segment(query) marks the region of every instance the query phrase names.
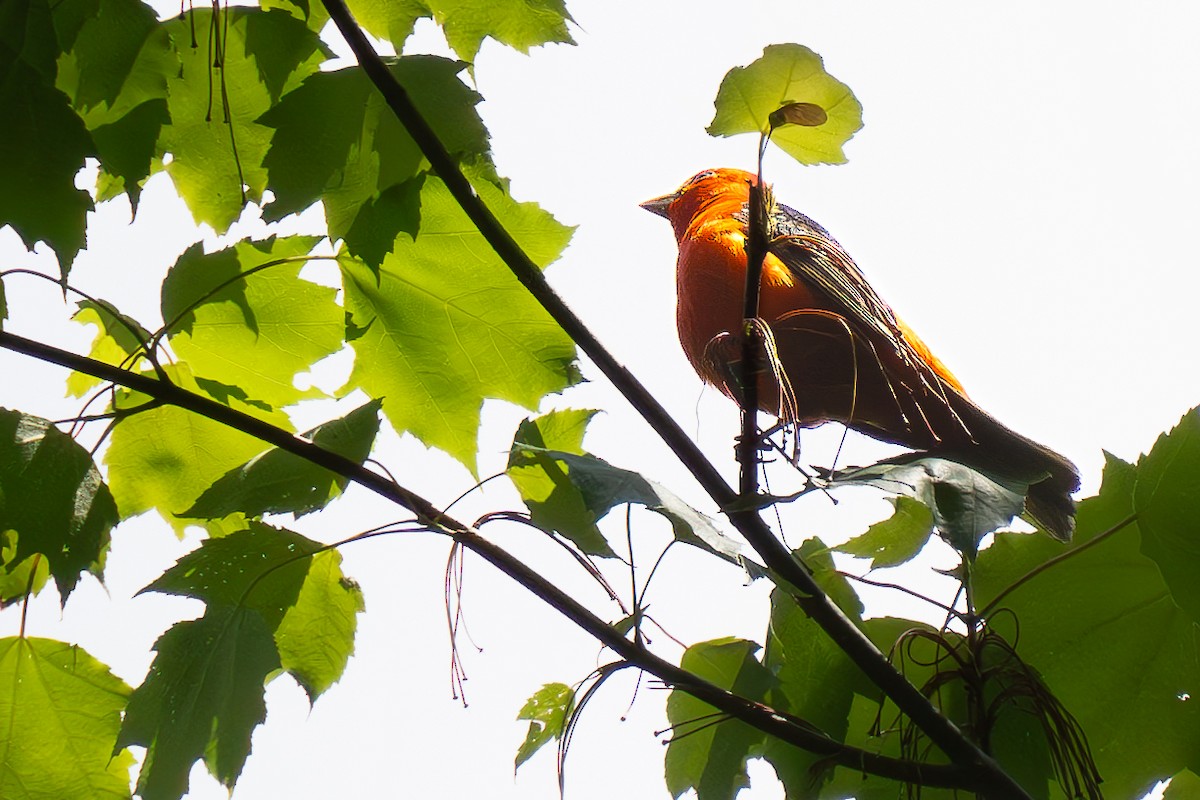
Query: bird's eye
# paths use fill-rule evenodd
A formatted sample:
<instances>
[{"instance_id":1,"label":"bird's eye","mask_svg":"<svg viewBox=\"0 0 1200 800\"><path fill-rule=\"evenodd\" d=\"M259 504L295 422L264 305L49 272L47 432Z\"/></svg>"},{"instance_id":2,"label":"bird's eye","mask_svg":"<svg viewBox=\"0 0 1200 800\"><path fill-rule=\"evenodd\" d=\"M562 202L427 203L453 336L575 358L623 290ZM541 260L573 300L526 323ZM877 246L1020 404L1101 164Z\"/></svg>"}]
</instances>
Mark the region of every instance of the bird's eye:
<instances>
[{"instance_id":1,"label":"bird's eye","mask_svg":"<svg viewBox=\"0 0 1200 800\"><path fill-rule=\"evenodd\" d=\"M688 188L716 175L718 170L710 169L709 170L705 170L695 175L684 184L684 189Z\"/></svg>"}]
</instances>

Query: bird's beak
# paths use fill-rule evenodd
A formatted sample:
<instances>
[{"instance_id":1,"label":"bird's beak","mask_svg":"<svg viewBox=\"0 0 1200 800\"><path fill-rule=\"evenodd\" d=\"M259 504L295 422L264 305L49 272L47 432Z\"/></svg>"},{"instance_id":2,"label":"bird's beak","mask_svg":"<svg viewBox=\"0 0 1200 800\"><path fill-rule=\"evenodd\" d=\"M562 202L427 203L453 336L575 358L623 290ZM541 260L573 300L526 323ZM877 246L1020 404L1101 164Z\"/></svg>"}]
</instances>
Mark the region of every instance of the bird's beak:
<instances>
[{"instance_id":1,"label":"bird's beak","mask_svg":"<svg viewBox=\"0 0 1200 800\"><path fill-rule=\"evenodd\" d=\"M664 218L669 218L669 207L678 197L678 193L673 193L652 199L639 204L641 208Z\"/></svg>"}]
</instances>

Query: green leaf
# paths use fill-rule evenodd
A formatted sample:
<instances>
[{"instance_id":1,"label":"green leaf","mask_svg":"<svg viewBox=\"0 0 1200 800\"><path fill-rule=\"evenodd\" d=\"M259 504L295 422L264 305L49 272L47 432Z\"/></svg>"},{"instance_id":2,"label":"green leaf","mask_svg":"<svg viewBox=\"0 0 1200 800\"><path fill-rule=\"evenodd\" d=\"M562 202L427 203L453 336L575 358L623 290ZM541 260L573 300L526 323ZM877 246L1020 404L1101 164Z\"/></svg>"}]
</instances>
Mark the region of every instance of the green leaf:
<instances>
[{"instance_id":1,"label":"green leaf","mask_svg":"<svg viewBox=\"0 0 1200 800\"><path fill-rule=\"evenodd\" d=\"M411 433L424 443L444 450L474 471L481 404L485 398L498 398L531 409L548 393L560 391L578 380L573 344L500 261L439 179L429 176L422 191L422 226L415 242L402 235L378 272L345 256L341 260L347 309L352 325L362 333L352 341L357 359L343 394L359 387L371 397L384 398L383 410L397 431ZM490 184L480 183L479 195L536 263L543 266L558 257L571 232L534 204L517 203Z\"/></svg>"},{"instance_id":2,"label":"green leaf","mask_svg":"<svg viewBox=\"0 0 1200 800\"><path fill-rule=\"evenodd\" d=\"M170 122L167 100L168 79L179 74L180 61L166 27L157 23L153 10L136 0L98 0L98 15L82 25L75 47L59 59L56 86L72 98L73 104L91 133L107 184L98 187L97 200L106 200L126 191L135 214L143 181L162 163L157 144L163 126Z\"/></svg>"},{"instance_id":3,"label":"green leaf","mask_svg":"<svg viewBox=\"0 0 1200 800\"><path fill-rule=\"evenodd\" d=\"M12 637L0 640L0 743L0 795L8 800L56 800L60 798L86 798L98 800L117 800L130 797L129 772L134 757L127 751L112 748L131 689L88 653L77 646L45 639Z\"/></svg>"},{"instance_id":4,"label":"green leaf","mask_svg":"<svg viewBox=\"0 0 1200 800\"><path fill-rule=\"evenodd\" d=\"M133 356L143 352L143 345L151 340L150 334L135 320L121 313L112 304L105 301L82 300L78 303L77 310L72 319L78 323L96 325L97 335L88 354L90 358L109 364L131 369L136 369L147 364L144 355ZM67 391L70 396L81 397L102 383L100 379L82 372L72 372L67 379Z\"/></svg>"},{"instance_id":5,"label":"green leaf","mask_svg":"<svg viewBox=\"0 0 1200 800\"><path fill-rule=\"evenodd\" d=\"M354 648L357 614L364 610L363 595L357 584L344 576L340 567L341 557L335 549L315 553L298 597L276 629L275 638L283 668L293 676L313 701L341 677Z\"/></svg>"},{"instance_id":6,"label":"green leaf","mask_svg":"<svg viewBox=\"0 0 1200 800\"><path fill-rule=\"evenodd\" d=\"M517 719L530 722L525 738L518 750L514 763L514 772L548 742L561 739L564 731L564 727L574 708L575 692L571 687L561 683L551 683L545 685L529 698L518 713Z\"/></svg>"},{"instance_id":7,"label":"green leaf","mask_svg":"<svg viewBox=\"0 0 1200 800\"><path fill-rule=\"evenodd\" d=\"M420 199L423 177L419 176L383 190L376 196L365 201L360 208L344 238L347 252L371 266L378 266L392 249L398 236L402 233L413 239L418 235L420 224Z\"/></svg>"},{"instance_id":8,"label":"green leaf","mask_svg":"<svg viewBox=\"0 0 1200 800\"><path fill-rule=\"evenodd\" d=\"M917 452L907 454L865 467L838 472L828 486L869 485L892 494L914 498L927 506L942 537L969 559L974 559L980 541L985 535L1007 525L1023 511L1029 483L1012 477L986 474L966 464Z\"/></svg>"},{"instance_id":9,"label":"green leaf","mask_svg":"<svg viewBox=\"0 0 1200 800\"><path fill-rule=\"evenodd\" d=\"M663 486L635 472L616 467L594 456L538 448L515 441L509 458L509 470L533 468L535 475L539 469L554 482L566 479L574 487L587 513L568 521L577 526L590 515L597 522L616 506L632 503L640 505L670 520L676 539L713 553L735 564L743 565L742 546L735 540L722 533L710 519L683 501ZM565 499L561 507L554 505L556 512L569 508Z\"/></svg>"},{"instance_id":10,"label":"green leaf","mask_svg":"<svg viewBox=\"0 0 1200 800\"><path fill-rule=\"evenodd\" d=\"M0 280L0 331L3 331L3 323L8 315L8 310L3 280Z\"/></svg>"},{"instance_id":11,"label":"green leaf","mask_svg":"<svg viewBox=\"0 0 1200 800\"><path fill-rule=\"evenodd\" d=\"M291 607L295 605L311 563L311 556L322 549L323 545L294 532L276 528L257 522L249 522L247 528L219 538L205 540L199 548L184 556L172 567L142 590L197 598L209 605L245 607L257 611L273 631Z\"/></svg>"},{"instance_id":12,"label":"green leaf","mask_svg":"<svg viewBox=\"0 0 1200 800\"><path fill-rule=\"evenodd\" d=\"M26 557L20 561L16 560L18 533L14 530L1 530L0 535L0 608L6 607L14 601L38 595L49 579L49 567L47 559L38 553ZM4 495L0 489L0 498Z\"/></svg>"},{"instance_id":13,"label":"green leaf","mask_svg":"<svg viewBox=\"0 0 1200 800\"><path fill-rule=\"evenodd\" d=\"M136 214L142 184L154 168L158 140L162 127L170 122L166 100L153 98L132 110L115 122L96 127L92 132L99 159L106 174L113 178L128 195L133 209Z\"/></svg>"},{"instance_id":14,"label":"green leaf","mask_svg":"<svg viewBox=\"0 0 1200 800\"><path fill-rule=\"evenodd\" d=\"M291 236L254 241L244 240L229 248L205 255L198 244L188 249L170 270L162 285L162 314L168 324L177 323L169 333L172 347L197 376L238 387L249 399L278 408L321 393L317 388L305 391L295 388L294 377L343 346L345 331L344 310L335 303L336 291L299 278L305 257L319 241L317 237Z\"/></svg>"},{"instance_id":15,"label":"green leaf","mask_svg":"<svg viewBox=\"0 0 1200 800\"><path fill-rule=\"evenodd\" d=\"M766 47L761 58L745 67L735 67L728 72L722 82L715 102L716 113L707 130L712 136L730 136L743 133L765 133L769 128L771 114L784 106L795 103L812 104L825 112L826 121L819 125L788 125L775 129L770 140L803 164L843 163L847 160L841 147L862 127L862 107L849 88L826 72L821 57L810 49L796 44L780 44Z\"/></svg>"},{"instance_id":16,"label":"green leaf","mask_svg":"<svg viewBox=\"0 0 1200 800\"><path fill-rule=\"evenodd\" d=\"M82 25L69 52L59 64L59 85L72 99L74 106L82 112L102 104L113 106L132 72L146 41L158 28L157 18L153 9L138 0L99 0L97 13Z\"/></svg>"},{"instance_id":17,"label":"green leaf","mask_svg":"<svg viewBox=\"0 0 1200 800\"><path fill-rule=\"evenodd\" d=\"M0 106L5 110L4 134L0 140L0 226L11 225L31 251L39 240L46 243L56 252L62 275L66 277L77 254L85 245L85 217L94 206L87 192L75 188L74 181L86 158L97 153L89 133L63 93L43 82L42 77L24 61L15 61L0 78Z\"/></svg>"},{"instance_id":18,"label":"green leaf","mask_svg":"<svg viewBox=\"0 0 1200 800\"><path fill-rule=\"evenodd\" d=\"M466 61L474 61L484 38L491 38L524 53L532 47L551 42L573 43L565 23L572 20L561 0L497 0L493 2L481 2L477 0L352 0L349 4L360 24L375 36L391 40L398 52L420 18L432 18L443 28L447 41L457 54Z\"/></svg>"},{"instance_id":19,"label":"green leaf","mask_svg":"<svg viewBox=\"0 0 1200 800\"><path fill-rule=\"evenodd\" d=\"M903 759L902 740L916 728L889 702L885 703L880 690L854 667L850 672L855 681L855 694L845 719L844 736L846 744L891 757ZM884 617L863 620L861 628L882 652L892 654L891 659L909 682L918 687L937 685L935 670L938 666L948 667L952 661L944 650L926 637L935 631L927 624L899 618ZM865 774L862 770L838 766L832 772L819 795L823 799L853 797L857 800L894 800L905 795L902 785L893 780ZM966 721L961 683L953 682L943 688L938 697L942 712L961 727ZM784 785L803 787L805 776L799 772L812 758L795 752L796 763L782 762L792 782ZM921 787L922 800L958 800L962 795L951 790ZM953 633L943 633L951 646L960 649L964 646L962 637ZM907 634L916 630L926 635L914 637ZM831 678L835 691L841 682L836 678ZM935 762L940 760L935 751L929 755ZM812 700L818 704L821 698L813 696ZM799 792L796 797L811 797ZM822 714L819 705L814 714ZM778 772L781 766L777 760L775 765ZM792 667L803 667L802 661Z\"/></svg>"},{"instance_id":20,"label":"green leaf","mask_svg":"<svg viewBox=\"0 0 1200 800\"><path fill-rule=\"evenodd\" d=\"M864 682L857 669L840 648L802 611L789 594L776 589L771 595L771 615L764 664L775 676L778 682L771 690L766 703L779 710L788 712L813 724L836 740L846 738L851 707L857 688ZM829 767L821 768L823 758L770 737L766 737L762 756L772 764L789 797L815 797L818 790L830 777Z\"/></svg>"},{"instance_id":21,"label":"green leaf","mask_svg":"<svg viewBox=\"0 0 1200 800\"><path fill-rule=\"evenodd\" d=\"M269 674L281 666L270 630L258 612L247 608L211 607L201 619L178 623L159 638L154 647L157 654L142 685L133 691L116 746L140 745L148 748L136 789L142 800L178 800L187 790L191 764L203 757L211 773L226 786L232 788L250 750L251 730L265 719L264 682Z\"/></svg>"},{"instance_id":22,"label":"green leaf","mask_svg":"<svg viewBox=\"0 0 1200 800\"><path fill-rule=\"evenodd\" d=\"M270 143L271 129L257 122L284 89L316 71L325 56L318 37L301 22L285 12L233 7L220 11L219 30L224 56L220 70L213 68L209 46L214 24L212 9L190 9L188 19L177 19L165 24L177 46L181 61L180 73L169 81L169 107L171 124L162 129L162 145L174 156L166 168L198 224L206 223L222 234L240 215L246 198L258 203L268 182L263 160ZM193 24L200 46L188 47Z\"/></svg>"},{"instance_id":23,"label":"green leaf","mask_svg":"<svg viewBox=\"0 0 1200 800\"><path fill-rule=\"evenodd\" d=\"M226 473L199 497L194 505L183 513L183 517L219 519L238 512L250 517L259 517L266 513L290 513L297 517L323 508L345 489L347 479L294 454L275 447ZM368 456L378 431L381 401L374 399L342 418L325 423L302 435L323 448L361 464Z\"/></svg>"},{"instance_id":24,"label":"green leaf","mask_svg":"<svg viewBox=\"0 0 1200 800\"><path fill-rule=\"evenodd\" d=\"M900 495L892 500L896 510L890 518L874 524L864 533L835 548L839 552L862 558L872 558L870 569L892 567L906 562L915 556L923 548L933 531L933 515L929 507L917 500Z\"/></svg>"},{"instance_id":25,"label":"green leaf","mask_svg":"<svg viewBox=\"0 0 1200 800\"><path fill-rule=\"evenodd\" d=\"M569 465L556 459L549 449L583 456L582 441L586 427L597 410L561 410L523 421L516 432L506 471L529 511L532 522L544 530L557 532L573 542L585 553L601 557L616 557L597 526L598 515L587 505L587 499L569 477Z\"/></svg>"},{"instance_id":26,"label":"green leaf","mask_svg":"<svg viewBox=\"0 0 1200 800\"><path fill-rule=\"evenodd\" d=\"M747 758L764 742L765 734L738 720L714 718L717 709L679 690L672 690L667 701L667 713L672 732L665 759L667 789L676 799L689 789L696 789L698 800L732 800L739 790L750 784L745 768ZM754 657L760 645L743 639L725 638L693 645L684 652L680 667L748 699L766 702L774 681L773 674Z\"/></svg>"},{"instance_id":27,"label":"green leaf","mask_svg":"<svg viewBox=\"0 0 1200 800\"><path fill-rule=\"evenodd\" d=\"M163 406L143 410L119 420L113 428L110 445L105 454L111 489L122 517L129 517L151 509L158 509L167 521L181 529L188 523L177 518L177 514L193 505L198 497L224 474L263 451L266 447L260 440L234 430L223 424L174 406ZM227 395L217 399L233 408L290 430L289 420L284 414L248 404L235 396ZM165 367L169 378L179 387L205 395L185 366ZM117 407L123 409L138 408L150 401L145 395L123 391L118 394Z\"/></svg>"},{"instance_id":28,"label":"green leaf","mask_svg":"<svg viewBox=\"0 0 1200 800\"><path fill-rule=\"evenodd\" d=\"M1188 768L1172 777L1171 782L1163 796L1163 800L1188 800L1200 796L1200 778Z\"/></svg>"},{"instance_id":29,"label":"green leaf","mask_svg":"<svg viewBox=\"0 0 1200 800\"><path fill-rule=\"evenodd\" d=\"M118 520L116 505L89 453L70 437L57 430L50 421L15 411L0 409L0 531L16 531L18 536L12 563L16 565L37 552L45 556L64 604L83 571L98 567L109 544L111 530Z\"/></svg>"},{"instance_id":30,"label":"green leaf","mask_svg":"<svg viewBox=\"0 0 1200 800\"><path fill-rule=\"evenodd\" d=\"M1195 762L1200 746L1200 714L1194 698L1200 697L1200 661L1194 620L1174 603L1157 565L1139 551L1141 537L1136 523L1131 523L1135 485L1141 481L1137 469L1110 456L1099 495L1079 503L1075 540L1067 547L1043 537L1002 534L981 554L973 570L978 604L984 608L1001 592L1057 556L1055 564L1020 582L1000 603L1020 620L1018 651L1024 661L1036 668L1053 693L1077 719L1086 733L1108 797L1141 797L1151 786ZM1100 534L1116 530L1108 538L1089 546Z\"/></svg>"},{"instance_id":31,"label":"green leaf","mask_svg":"<svg viewBox=\"0 0 1200 800\"><path fill-rule=\"evenodd\" d=\"M263 164L268 169L268 185L276 198L264 208L264 218L271 222L306 208L318 199L323 199L331 239L347 238L365 204L368 218L359 223L350 250L376 266L402 230L411 233L415 224L410 193L419 189L420 184L394 190L410 181L428 166L423 154L359 67L314 74L257 121L274 129L270 149ZM458 78L465 64L431 56L406 56L392 63L391 70L448 151L464 162L490 158L488 135L475 107L482 97ZM401 212L389 226L384 214L391 205L398 205Z\"/></svg>"},{"instance_id":32,"label":"green leaf","mask_svg":"<svg viewBox=\"0 0 1200 800\"><path fill-rule=\"evenodd\" d=\"M1200 442L1200 408L1187 413L1173 430L1160 436L1153 448L1138 462L1137 479L1133 500L1142 537L1142 552L1157 564L1176 604L1190 615L1194 622L1200 622L1200 585L1195 578L1200 572Z\"/></svg>"}]
</instances>

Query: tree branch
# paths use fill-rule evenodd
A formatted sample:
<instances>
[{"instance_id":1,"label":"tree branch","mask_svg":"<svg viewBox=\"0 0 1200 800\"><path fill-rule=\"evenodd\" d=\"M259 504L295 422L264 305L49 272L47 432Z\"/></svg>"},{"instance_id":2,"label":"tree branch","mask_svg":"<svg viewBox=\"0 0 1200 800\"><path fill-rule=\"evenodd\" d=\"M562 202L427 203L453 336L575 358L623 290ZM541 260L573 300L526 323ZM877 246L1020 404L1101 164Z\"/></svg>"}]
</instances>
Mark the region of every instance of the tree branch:
<instances>
[{"instance_id":1,"label":"tree branch","mask_svg":"<svg viewBox=\"0 0 1200 800\"><path fill-rule=\"evenodd\" d=\"M653 428L775 574L792 585L796 601L866 675L956 764L974 767L987 779L989 798L1030 798L1016 781L932 705L825 594L806 569L775 536L756 511L737 508L737 496L715 468L643 385L603 346L546 282L544 276L480 199L465 176L360 29L343 0L321 0L365 72L480 233L519 280Z\"/></svg>"},{"instance_id":2,"label":"tree branch","mask_svg":"<svg viewBox=\"0 0 1200 800\"><path fill-rule=\"evenodd\" d=\"M162 403L174 405L223 424L328 469L411 511L422 526L443 532L503 572L630 663L709 704L724 713L781 740L845 766L887 778L921 785L983 791L992 785L987 776L966 765L931 765L883 756L836 741L804 721L732 693L661 658L629 639L538 573L469 526L444 513L425 498L343 456L324 449L281 428L170 383L0 330L0 347L93 376L138 391Z\"/></svg>"}]
</instances>

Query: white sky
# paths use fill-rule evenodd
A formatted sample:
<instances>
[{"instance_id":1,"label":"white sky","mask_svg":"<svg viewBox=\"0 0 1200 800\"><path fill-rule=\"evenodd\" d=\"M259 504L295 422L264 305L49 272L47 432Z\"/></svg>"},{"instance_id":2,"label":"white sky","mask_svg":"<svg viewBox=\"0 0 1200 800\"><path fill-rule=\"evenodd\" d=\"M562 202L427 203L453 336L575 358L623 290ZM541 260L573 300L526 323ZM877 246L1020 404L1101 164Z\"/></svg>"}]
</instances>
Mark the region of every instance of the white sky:
<instances>
[{"instance_id":1,"label":"white sky","mask_svg":"<svg viewBox=\"0 0 1200 800\"><path fill-rule=\"evenodd\" d=\"M806 169L775 153L766 167L781 200L817 218L846 246L881 292L960 377L974 398L1010 426L1065 453L1081 466L1085 497L1097 488L1103 448L1131 460L1200 399L1200 371L1194 367L1196 255L1200 51L1195 46L1200 10L1189 2L1118 3L791 2L633 4L578 0L570 5L579 47L543 47L527 57L488 43L475 67L498 163L519 199L535 200L578 229L573 245L548 274L570 303L732 476L733 409L712 390L702 393L674 338L673 240L664 222L636 208L704 167L753 165L754 138L714 140L704 133L722 74L755 59L767 43L798 42L814 48L863 103L866 126L847 146L849 165ZM345 797L552 798L557 792L551 754L541 754L513 780L511 762L524 728L512 720L526 697L545 681L576 681L605 659L594 644L508 580L474 558L467 563L466 613L479 653L464 639L470 709L451 701L441 585L446 546L440 539L392 537L348 547L343 567L366 591L356 654L344 678L310 712L302 692L286 677L270 684L268 723L259 730L235 799ZM61 616L52 590L32 604L30 634L78 642L136 686L150 662L150 644L171 622L197 614L200 605L174 598L130 597L197 541L177 542L157 519L139 518L117 529L106 588L86 578ZM156 320L160 275L189 243L212 232L196 232L163 175L151 182L134 225L122 200L100 209L72 279L146 322ZM615 678L588 710L578 730L566 775L570 798L662 797L662 691L644 685L635 693L632 672ZM679 548L650 596L651 613L685 642L729 634L762 638L766 609L763 587L744 588L735 572ZM661 480L707 512L713 507L591 367L584 368L592 382L547 405L604 408L587 443L595 453ZM51 417L70 416L78 404L62 401L62 371L0 352L0 404ZM85 352L92 330L71 327L55 288L9 283L12 330ZM467 474L444 457L388 435L381 457L403 482L444 504L471 485ZM863 493L835 508L822 498L782 512L791 542L813 535L842 540L888 512L881 499ZM356 491L298 529L328 542L398 516L366 493ZM576 569L525 531L494 528L498 540L548 569L605 615L618 616ZM521 410L488 405L480 469L498 471ZM14 233L0 231L0 265L57 271L51 257L26 253ZM662 524L642 517L636 534L646 564L665 540ZM829 461L839 434L824 430L807 435L806 451L817 464ZM510 495L491 487L461 517L512 506ZM226 793L197 767L191 799L216 800ZM853 435L842 461L862 463L883 451ZM780 798L767 768L743 798ZM875 613L920 614L891 596L881 596ZM19 608L0 613L0 636L17 632ZM924 566L911 575L928 591L943 591ZM282 231L312 230L320 217L285 221ZM252 209L234 234L258 233ZM306 408L300 426L337 412ZM336 387L336 364L319 382ZM949 566L947 553L934 552L933 565Z\"/></svg>"}]
</instances>

